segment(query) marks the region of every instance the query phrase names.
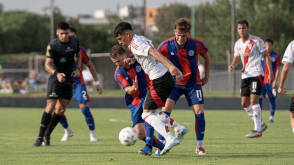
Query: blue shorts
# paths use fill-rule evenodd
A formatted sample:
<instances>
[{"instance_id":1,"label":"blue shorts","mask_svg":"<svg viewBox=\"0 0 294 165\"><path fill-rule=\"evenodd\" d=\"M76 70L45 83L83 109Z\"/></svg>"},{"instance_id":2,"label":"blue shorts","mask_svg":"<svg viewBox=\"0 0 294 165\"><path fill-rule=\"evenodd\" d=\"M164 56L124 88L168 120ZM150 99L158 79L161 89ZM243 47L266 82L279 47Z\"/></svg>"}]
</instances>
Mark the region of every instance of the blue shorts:
<instances>
[{"instance_id":1,"label":"blue shorts","mask_svg":"<svg viewBox=\"0 0 294 165\"><path fill-rule=\"evenodd\" d=\"M188 102L189 107L190 106L200 104L204 104L204 100L203 93L201 85L196 84L193 86L183 86L175 84L172 92L169 97L171 100L172 98L176 103L180 96L184 94Z\"/></svg>"},{"instance_id":2,"label":"blue shorts","mask_svg":"<svg viewBox=\"0 0 294 165\"><path fill-rule=\"evenodd\" d=\"M136 124L140 123L144 123L145 121L143 120L141 116L142 116L144 104L144 100L142 100L142 101L136 108L132 107L130 107L131 109L131 116L132 126L133 128Z\"/></svg>"},{"instance_id":3,"label":"blue shorts","mask_svg":"<svg viewBox=\"0 0 294 165\"><path fill-rule=\"evenodd\" d=\"M87 93L86 85L84 84L77 83L79 84L75 84L75 88L72 89L72 94L75 98L79 105L83 103L86 103L91 101L91 99Z\"/></svg>"},{"instance_id":4,"label":"blue shorts","mask_svg":"<svg viewBox=\"0 0 294 165\"><path fill-rule=\"evenodd\" d=\"M270 99L271 98L277 98L277 95L276 88L272 88L272 84L263 84L262 90L260 95L262 95L265 99L265 93L267 93Z\"/></svg>"}]
</instances>

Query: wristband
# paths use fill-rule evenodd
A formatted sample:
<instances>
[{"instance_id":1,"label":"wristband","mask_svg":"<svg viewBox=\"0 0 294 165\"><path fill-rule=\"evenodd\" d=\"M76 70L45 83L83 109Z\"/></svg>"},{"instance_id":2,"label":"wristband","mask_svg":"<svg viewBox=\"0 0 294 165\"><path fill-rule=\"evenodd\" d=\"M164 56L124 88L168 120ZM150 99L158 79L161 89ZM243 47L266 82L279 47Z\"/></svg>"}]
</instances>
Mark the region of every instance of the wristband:
<instances>
[{"instance_id":1,"label":"wristband","mask_svg":"<svg viewBox=\"0 0 294 165\"><path fill-rule=\"evenodd\" d=\"M95 81L95 85L100 85L99 81Z\"/></svg>"},{"instance_id":2,"label":"wristband","mask_svg":"<svg viewBox=\"0 0 294 165\"><path fill-rule=\"evenodd\" d=\"M57 76L57 74L60 72L56 71L54 72L54 76L58 77Z\"/></svg>"}]
</instances>

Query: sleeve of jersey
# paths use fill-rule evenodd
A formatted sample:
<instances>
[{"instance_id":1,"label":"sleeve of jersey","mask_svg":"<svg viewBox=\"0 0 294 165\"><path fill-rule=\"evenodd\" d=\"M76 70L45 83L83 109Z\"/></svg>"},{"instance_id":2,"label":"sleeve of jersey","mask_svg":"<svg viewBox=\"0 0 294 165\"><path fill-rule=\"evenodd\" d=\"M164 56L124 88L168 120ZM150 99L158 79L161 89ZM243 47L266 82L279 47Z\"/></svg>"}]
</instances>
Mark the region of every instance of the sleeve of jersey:
<instances>
[{"instance_id":1,"label":"sleeve of jersey","mask_svg":"<svg viewBox=\"0 0 294 165\"><path fill-rule=\"evenodd\" d=\"M196 55L198 53L202 56L206 54L208 50L208 49L202 42L198 40L196 43L196 52L197 50Z\"/></svg>"},{"instance_id":2,"label":"sleeve of jersey","mask_svg":"<svg viewBox=\"0 0 294 165\"><path fill-rule=\"evenodd\" d=\"M234 56L240 56L239 50L238 49L238 45L236 43L234 46Z\"/></svg>"},{"instance_id":3,"label":"sleeve of jersey","mask_svg":"<svg viewBox=\"0 0 294 165\"><path fill-rule=\"evenodd\" d=\"M164 43L161 43L157 49L157 51L161 53L163 56L168 57L169 57L167 43L163 42Z\"/></svg>"},{"instance_id":4,"label":"sleeve of jersey","mask_svg":"<svg viewBox=\"0 0 294 165\"><path fill-rule=\"evenodd\" d=\"M261 53L267 50L263 41L264 40L259 39L261 40L258 40L257 45L260 53Z\"/></svg>"},{"instance_id":5,"label":"sleeve of jersey","mask_svg":"<svg viewBox=\"0 0 294 165\"><path fill-rule=\"evenodd\" d=\"M149 49L152 47L146 43L139 42L134 40L131 44L129 48L132 53L139 56L148 56Z\"/></svg>"},{"instance_id":6,"label":"sleeve of jersey","mask_svg":"<svg viewBox=\"0 0 294 165\"><path fill-rule=\"evenodd\" d=\"M281 64L280 58L279 54L276 54L276 63L275 61L276 66L280 66Z\"/></svg>"},{"instance_id":7,"label":"sleeve of jersey","mask_svg":"<svg viewBox=\"0 0 294 165\"><path fill-rule=\"evenodd\" d=\"M286 62L293 63L294 57L293 59L294 53L293 52L292 41L288 46L283 57L282 62L282 63Z\"/></svg>"},{"instance_id":8,"label":"sleeve of jersey","mask_svg":"<svg viewBox=\"0 0 294 165\"><path fill-rule=\"evenodd\" d=\"M46 57L49 58L54 59L54 58L56 54L54 50L50 45L50 43L47 47L46 53Z\"/></svg>"},{"instance_id":9,"label":"sleeve of jersey","mask_svg":"<svg viewBox=\"0 0 294 165\"><path fill-rule=\"evenodd\" d=\"M118 73L115 73L115 79L119 85L120 85L122 89L126 89L125 88L130 86L129 82L124 78L124 76Z\"/></svg>"},{"instance_id":10,"label":"sleeve of jersey","mask_svg":"<svg viewBox=\"0 0 294 165\"><path fill-rule=\"evenodd\" d=\"M82 62L85 64L87 64L90 60L84 48L80 48L80 53L82 56Z\"/></svg>"}]
</instances>

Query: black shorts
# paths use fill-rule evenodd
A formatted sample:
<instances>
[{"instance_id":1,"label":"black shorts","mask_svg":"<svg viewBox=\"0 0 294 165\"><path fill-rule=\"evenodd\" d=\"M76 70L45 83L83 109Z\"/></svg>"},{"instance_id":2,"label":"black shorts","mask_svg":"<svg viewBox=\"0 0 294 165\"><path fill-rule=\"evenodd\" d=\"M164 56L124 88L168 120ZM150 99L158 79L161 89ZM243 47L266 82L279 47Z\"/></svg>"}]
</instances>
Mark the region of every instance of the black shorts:
<instances>
[{"instance_id":1,"label":"black shorts","mask_svg":"<svg viewBox=\"0 0 294 165\"><path fill-rule=\"evenodd\" d=\"M62 83L59 82L55 76L50 76L49 78L47 92L47 99L56 99L63 98L69 100L71 100L72 96L72 81L68 79L64 80L66 81Z\"/></svg>"},{"instance_id":2,"label":"black shorts","mask_svg":"<svg viewBox=\"0 0 294 165\"><path fill-rule=\"evenodd\" d=\"M262 88L263 84L263 80L264 80L263 76L259 76L257 77L253 77L242 79L241 84L241 96L250 96L250 94L260 95L261 93Z\"/></svg>"},{"instance_id":3,"label":"black shorts","mask_svg":"<svg viewBox=\"0 0 294 165\"><path fill-rule=\"evenodd\" d=\"M173 89L174 85L174 81L170 73L171 72L167 72L161 77L150 81L150 87L147 93L144 105L144 109L151 110L155 110L159 107L164 107L167 99L171 93Z\"/></svg>"},{"instance_id":4,"label":"black shorts","mask_svg":"<svg viewBox=\"0 0 294 165\"><path fill-rule=\"evenodd\" d=\"M291 102L289 111L293 114L294 114L294 95L291 99Z\"/></svg>"}]
</instances>

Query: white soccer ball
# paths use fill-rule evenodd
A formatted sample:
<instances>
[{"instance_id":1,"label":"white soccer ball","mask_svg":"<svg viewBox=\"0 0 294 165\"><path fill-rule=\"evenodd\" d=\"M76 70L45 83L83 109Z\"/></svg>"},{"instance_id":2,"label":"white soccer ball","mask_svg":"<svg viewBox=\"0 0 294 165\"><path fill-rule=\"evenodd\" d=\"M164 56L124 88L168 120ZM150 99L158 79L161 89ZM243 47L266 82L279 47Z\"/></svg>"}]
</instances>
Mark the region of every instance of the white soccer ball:
<instances>
[{"instance_id":1,"label":"white soccer ball","mask_svg":"<svg viewBox=\"0 0 294 165\"><path fill-rule=\"evenodd\" d=\"M138 139L138 135L136 131L133 128L129 127L125 127L127 128L123 128L120 132L119 135L119 139L122 145L123 144L125 146L131 146L135 144Z\"/></svg>"}]
</instances>

